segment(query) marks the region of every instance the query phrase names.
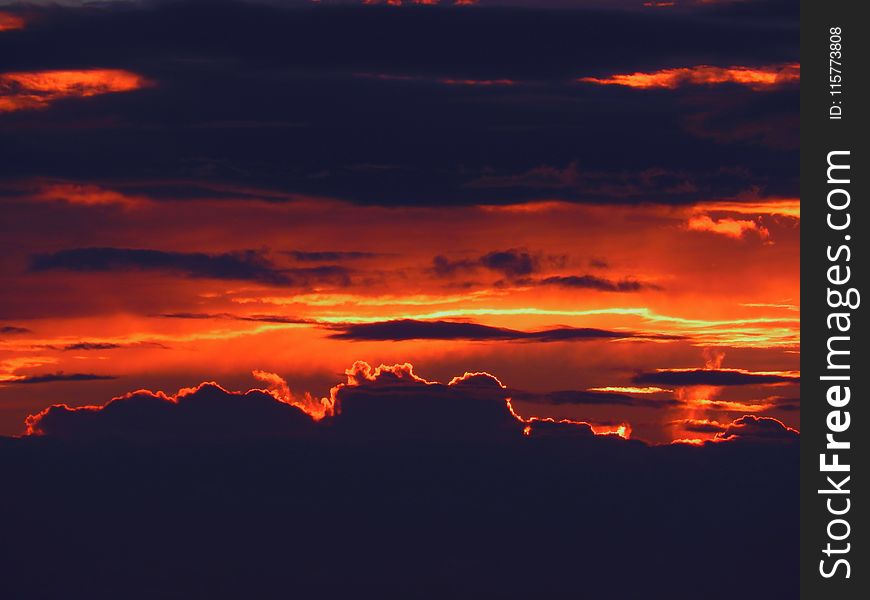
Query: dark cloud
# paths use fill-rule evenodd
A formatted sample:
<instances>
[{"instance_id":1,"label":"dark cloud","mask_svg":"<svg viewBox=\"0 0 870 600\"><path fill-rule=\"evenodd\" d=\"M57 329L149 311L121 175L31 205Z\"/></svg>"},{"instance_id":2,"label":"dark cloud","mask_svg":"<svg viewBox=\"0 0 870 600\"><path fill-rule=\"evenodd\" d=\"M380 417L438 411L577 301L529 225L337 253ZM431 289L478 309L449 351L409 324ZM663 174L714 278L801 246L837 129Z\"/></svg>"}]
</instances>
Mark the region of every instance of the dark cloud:
<instances>
[{"instance_id":1,"label":"dark cloud","mask_svg":"<svg viewBox=\"0 0 870 600\"><path fill-rule=\"evenodd\" d=\"M644 339L679 339L675 337L632 332L614 331L592 328L575 328L565 327L546 330L528 332L468 322L442 321L421 321L409 319L368 323L342 324L330 327L339 331L330 336L336 339L359 341L394 341L428 339L434 340L512 341L549 342L631 338Z\"/></svg>"},{"instance_id":2,"label":"dark cloud","mask_svg":"<svg viewBox=\"0 0 870 600\"><path fill-rule=\"evenodd\" d=\"M485 373L468 373L445 384L427 381L417 376L409 364L373 368L359 361L347 373L347 381L333 388L327 400L306 399L316 405L333 407L326 410L327 419L319 425L293 397L283 398L280 393L251 390L245 393L228 391L211 382L183 390L172 396L142 390L119 397L102 406L71 407L56 405L28 418L26 423L28 434L62 438L92 439L111 438L130 440L203 439L246 437L266 438L275 436L294 437L320 432L324 436L337 436L341 439L445 439L490 440L519 435L524 424L512 415L507 406L508 391L496 378ZM264 374L271 383L286 385L277 375Z\"/></svg>"},{"instance_id":3,"label":"dark cloud","mask_svg":"<svg viewBox=\"0 0 870 600\"><path fill-rule=\"evenodd\" d=\"M214 384L202 384L196 388L182 391L173 396L145 391L139 391L114 399L106 405L71 408L65 405L56 405L28 418L26 425L30 434L62 438L85 439L113 438L131 440L185 439L290 436L303 434L313 428L313 420L299 408L278 400L270 394L256 390L243 393L230 392Z\"/></svg>"},{"instance_id":4,"label":"dark cloud","mask_svg":"<svg viewBox=\"0 0 870 600\"><path fill-rule=\"evenodd\" d=\"M518 277L528 275L538 270L538 259L527 252L515 249L491 252L480 258L480 264L488 269L500 272L507 277Z\"/></svg>"},{"instance_id":5,"label":"dark cloud","mask_svg":"<svg viewBox=\"0 0 870 600\"><path fill-rule=\"evenodd\" d=\"M66 345L62 349L66 351L73 351L84 350L88 351L93 350L108 350L122 348L124 345L113 343L89 342L80 342Z\"/></svg>"},{"instance_id":6,"label":"dark cloud","mask_svg":"<svg viewBox=\"0 0 870 600\"><path fill-rule=\"evenodd\" d=\"M245 321L289 324L306 324L315 323L311 319L307 319L296 317L283 315L263 314L254 314L252 315L238 316L232 317L238 320Z\"/></svg>"},{"instance_id":7,"label":"dark cloud","mask_svg":"<svg viewBox=\"0 0 870 600\"><path fill-rule=\"evenodd\" d=\"M590 440L595 439L595 435L590 424L584 422L562 421L551 419L533 419L530 424L529 436L536 440L541 439L550 440Z\"/></svg>"},{"instance_id":8,"label":"dark cloud","mask_svg":"<svg viewBox=\"0 0 870 600\"><path fill-rule=\"evenodd\" d=\"M768 373L759 373L734 369L700 369L672 370L662 369L657 371L640 373L634 376L632 382L642 384L656 384L676 386L692 386L699 385L716 386L761 385L787 383L796 383L800 382L800 377L795 375Z\"/></svg>"},{"instance_id":9,"label":"dark cloud","mask_svg":"<svg viewBox=\"0 0 870 600\"><path fill-rule=\"evenodd\" d=\"M531 402L559 405L580 405L625 406L640 407L661 409L682 406L682 402L672 398L651 398L640 395L634 396L625 393L583 390L564 390L541 394L519 391L511 391L514 399Z\"/></svg>"},{"instance_id":10,"label":"dark cloud","mask_svg":"<svg viewBox=\"0 0 870 600\"><path fill-rule=\"evenodd\" d=\"M495 376L484 372L467 373L446 383L428 381L415 373L411 364L382 365L376 368L360 360L346 371L346 381L333 387L326 398L292 395L285 381L276 374L257 371L253 375L270 386L271 391L230 392L211 382L170 395L141 390L121 396L102 406L70 407L58 404L26 419L27 432L36 436L88 439L111 438L131 440L210 439L221 437L269 438L320 435L323 440L435 440L498 441L519 440L524 429L535 437L582 438L615 430L620 425L630 429L630 423L589 422L518 417L511 405L512 400L565 404L662 408L673 407L678 401L632 397L627 394L584 391L558 391L540 395L506 388ZM795 440L798 432L771 418L746 415L728 424L708 420L686 419L672 422L687 432L715 433L714 442L762 442ZM111 378L104 376L59 373L14 381L10 383L90 380Z\"/></svg>"},{"instance_id":11,"label":"dark cloud","mask_svg":"<svg viewBox=\"0 0 870 600\"><path fill-rule=\"evenodd\" d=\"M350 280L349 271L343 267L331 265L302 269L280 269L261 252L252 250L219 254L174 252L146 249L104 248L78 248L33 256L30 265L30 272L61 270L81 272L93 272L146 270L175 273L192 278L203 278L252 281L272 285L288 286L307 285L312 282L329 282L340 285L348 285Z\"/></svg>"},{"instance_id":12,"label":"dark cloud","mask_svg":"<svg viewBox=\"0 0 870 600\"><path fill-rule=\"evenodd\" d=\"M126 348L155 348L168 349L168 346L158 342L150 341L146 341L127 343L101 342L93 342L83 341L64 345L40 345L35 347L67 352L72 351L95 351L110 350Z\"/></svg>"},{"instance_id":13,"label":"dark cloud","mask_svg":"<svg viewBox=\"0 0 870 600\"><path fill-rule=\"evenodd\" d=\"M434 257L433 261L432 272L439 276L451 276L459 272L468 271L473 271L479 268L485 268L499 273L508 278L516 278L529 275L539 270L541 258L530 253L523 249L508 249L489 252L475 259L460 259L452 260L442 255Z\"/></svg>"},{"instance_id":14,"label":"dark cloud","mask_svg":"<svg viewBox=\"0 0 870 600\"><path fill-rule=\"evenodd\" d=\"M699 419L687 419L683 420L677 421L674 423L677 424L685 431L695 433L720 433L726 430L727 424L724 424L714 421Z\"/></svg>"},{"instance_id":15,"label":"dark cloud","mask_svg":"<svg viewBox=\"0 0 870 600\"><path fill-rule=\"evenodd\" d=\"M535 423L533 435L481 441L364 439L340 443L288 437L124 443L108 439L0 438L0 465L11 484L2 491L6 513L36 517L5 519L3 555L5 594L12 598L69 598L147 600L167 589L177 598L280 600L291 590L296 597L332 600L360 597L360 590L377 590L378 598L433 600L448 598L576 598L579 580L585 597L643 598L678 581L689 590L703 589L705 600L733 599L733 586L709 585L721 576L722 564L739 573L747 598L796 598L799 594L799 449L797 444L720 444L656 447L591 434L583 426ZM702 535L697 527L712 515L723 535ZM686 539L694 540L691 552L686 552Z\"/></svg>"},{"instance_id":16,"label":"dark cloud","mask_svg":"<svg viewBox=\"0 0 870 600\"><path fill-rule=\"evenodd\" d=\"M175 312L171 313L163 313L152 316L162 318L176 319L209 320L213 319L220 320L231 320L285 324L316 324L316 321L298 317L283 315L260 314L244 315L238 315L230 313L206 313L184 312Z\"/></svg>"},{"instance_id":17,"label":"dark cloud","mask_svg":"<svg viewBox=\"0 0 870 600\"><path fill-rule=\"evenodd\" d=\"M237 316L229 313L208 313L186 312L174 312L172 313L163 313L152 316L163 318L176 319L206 320L215 319L234 319L238 318Z\"/></svg>"},{"instance_id":18,"label":"dark cloud","mask_svg":"<svg viewBox=\"0 0 870 600\"><path fill-rule=\"evenodd\" d=\"M713 93L709 90L702 90L686 100L686 105L690 107L685 121L686 131L693 135L729 145L761 145L775 150L796 151L799 146L799 107L788 102L793 92L787 90L767 92L761 95L745 90L741 92L736 91L724 97Z\"/></svg>"},{"instance_id":19,"label":"dark cloud","mask_svg":"<svg viewBox=\"0 0 870 600\"><path fill-rule=\"evenodd\" d=\"M121 396L102 406L71 407L56 404L26 420L28 434L61 438L153 441L171 439L214 439L220 437L296 437L316 434L338 440L377 439L497 441L519 440L524 427L532 426L537 437L586 437L594 434L588 423L563 421L551 426L547 419L523 420L515 414L509 404L511 396L519 396L489 373L466 373L445 384L427 381L415 374L410 364L374 367L360 361L347 371L347 381L332 388L327 398L297 397L290 392L285 381L273 373L255 372L257 378L268 383L273 391L230 392L213 383L204 383L194 388L183 389L173 396L141 390ZM627 404L614 396L597 404ZM551 397L562 402L564 393L556 392ZM571 402L585 402L574 397Z\"/></svg>"},{"instance_id":20,"label":"dark cloud","mask_svg":"<svg viewBox=\"0 0 870 600\"><path fill-rule=\"evenodd\" d=\"M634 292L646 289L652 289L657 290L661 289L658 285L629 279L616 281L588 274L579 276L554 276L545 278L539 281L540 284L557 286L567 288L590 289L601 291L614 292Z\"/></svg>"},{"instance_id":21,"label":"dark cloud","mask_svg":"<svg viewBox=\"0 0 870 600\"><path fill-rule=\"evenodd\" d=\"M119 67L144 76L155 84L137 91L58 101L48 110L0 113L0 178L46 177L76 182L109 181L138 186L159 198L211 198L219 186L256 187L269 193L238 196L283 201L297 195L346 199L359 203L388 205L501 204L555 197L581 202L658 202L683 204L711 197L731 197L755 184L780 197L797 195L797 152L786 128L798 110L798 90L762 94L720 85L703 99L698 90L639 90L577 84L577 78L705 64L722 66L772 64L798 61L797 11L749 9L731 12L650 10L612 11L600 4L581 10L537 10L537 6L423 10L360 6L265 6L249 2L159 2L33 9L32 25L0 37L0 72ZM156 172L164 184L142 178ZM444 44L443 31L451 31L451 44ZM473 85L493 81L511 82L503 85ZM624 149L640 147L646 151L626 154Z\"/></svg>"},{"instance_id":22,"label":"dark cloud","mask_svg":"<svg viewBox=\"0 0 870 600\"><path fill-rule=\"evenodd\" d=\"M78 594L90 598L148 598L142 580L185 596L203 595L220 600L247 594L268 600L286 597L288 579L297 595L327 599L352 597L361 589L378 589L384 598L403 597L423 579L430 582L420 598L467 597L559 597L571 594L571 586L552 572L573 572L584 579L584 591L604 597L613 592L613 580L631 573L619 592L642 598L650 585L665 586L676 579L699 589L727 563L766 598L796 591L798 503L799 465L796 432L780 431L769 420L744 417L729 425L726 439L698 446L650 446L611 435L596 435L589 423L535 419L521 422L508 411L508 390L491 374L470 372L445 384L422 380L408 364L375 368L360 362L347 371L348 380L331 391L339 414L316 423L299 409L260 389L238 394L207 383L171 396L138 390L99 407L54 406L27 420L33 434L19 439L0 438L0 464L16 485L5 491L4 504L13 514L39 514L39 519L14 520L8 525L16 543L3 562L17 574L6 586L15 597L29 597L35 586L48 597L63 596L74 584ZM697 547L678 562L648 562L655 552L678 556L703 519L714 513L731 535ZM95 559L106 567L97 584L88 568ZM733 590L714 588L704 597L725 600ZM528 525L543 514L558 527ZM674 494L678 481L682 502L661 502ZM63 496L68 510L57 511L56 498ZM584 536L597 540L592 546L575 543ZM514 577L519 555L524 578ZM745 545L759 535L766 544ZM339 569L343 577L323 576ZM55 565L46 577L45 562ZM391 574L384 580L384 560Z\"/></svg>"},{"instance_id":23,"label":"dark cloud","mask_svg":"<svg viewBox=\"0 0 870 600\"><path fill-rule=\"evenodd\" d=\"M27 47L34 52L28 56L8 56L6 63L30 69L45 65L47 59L68 64L93 63L105 47L117 47L119 54L114 60L141 61L149 56L145 51L161 46L169 56L196 49L201 54L246 60L257 59L288 66L315 67L325 71L341 68L359 72L392 72L436 75L472 79L523 79L558 76L574 76L629 67L647 69L690 55L696 62L718 63L723 55L740 62L793 58L797 51L785 44L795 39L796 14L792 14L788 29L781 13L777 21L758 22L759 14L722 23L695 14L664 14L653 11L630 13L597 10L536 12L537 3L526 8L475 10L455 10L445 7L401 11L360 6L312 8L307 1L287 8L263 3L181 1L115 5L110 11L98 6L70 9L48 7L36 11L30 27L5 43L3 47ZM64 37L78 31L90 35L61 55L55 49L35 45L51 34ZM621 52L590 55L605 28ZM416 40L412 51L396 57L393 46L399 39ZM160 43L141 34L162 21L164 36ZM754 44L752 50L732 45L736 31ZM454 28L453 43L446 47L438 34L447 26ZM487 30L487 45L499 52L480 53L480 32ZM540 20L540 28L529 31L526 20L534 13ZM207 8L212 18L205 29L195 28ZM654 47L649 45L651 25L662 30ZM311 52L316 47L335 48L331 53ZM355 22L360 26L346 29L337 26ZM773 24L781 26L771 31L760 31ZM551 43L554 37L572 42ZM116 27L115 32L103 29L110 24Z\"/></svg>"},{"instance_id":24,"label":"dark cloud","mask_svg":"<svg viewBox=\"0 0 870 600\"><path fill-rule=\"evenodd\" d=\"M65 270L85 272L94 271L152 270L176 272L189 277L204 278L250 280L274 284L287 284L290 280L259 252L255 251L221 254L171 252L145 249L107 248L80 248L33 256L29 267L32 272L55 270Z\"/></svg>"},{"instance_id":25,"label":"dark cloud","mask_svg":"<svg viewBox=\"0 0 870 600\"><path fill-rule=\"evenodd\" d=\"M443 255L439 255L433 258L432 272L439 276L451 276L458 272L477 269L479 262L467 259L451 260Z\"/></svg>"},{"instance_id":26,"label":"dark cloud","mask_svg":"<svg viewBox=\"0 0 870 600\"><path fill-rule=\"evenodd\" d=\"M698 192L698 186L694 180L708 179L712 174L660 168L640 168L637 172L615 171L596 171L590 168L582 168L575 160L564 167L552 165L537 166L521 173L491 173L466 183L467 187L475 189L535 190L539 195L550 195L556 192L570 196L578 194L591 198L596 197L606 198L616 201L630 201L646 194L670 194L675 198L690 197Z\"/></svg>"},{"instance_id":27,"label":"dark cloud","mask_svg":"<svg viewBox=\"0 0 870 600\"><path fill-rule=\"evenodd\" d=\"M716 441L765 443L772 442L799 442L799 432L786 426L779 420L768 417L757 417L753 415L747 415L735 420L724 428L721 432L716 435Z\"/></svg>"},{"instance_id":28,"label":"dark cloud","mask_svg":"<svg viewBox=\"0 0 870 600\"><path fill-rule=\"evenodd\" d=\"M22 334L31 333L31 330L22 327L7 325L5 326L0 326L0 334L11 335L15 335Z\"/></svg>"},{"instance_id":29,"label":"dark cloud","mask_svg":"<svg viewBox=\"0 0 870 600\"><path fill-rule=\"evenodd\" d=\"M484 373L468 373L445 384L425 381L414 374L411 364L374 368L359 361L348 373L348 382L333 389L337 414L331 426L337 435L378 440L391 439L460 439L481 441L519 437L524 425L509 412L507 405L508 391L494 376Z\"/></svg>"},{"instance_id":30,"label":"dark cloud","mask_svg":"<svg viewBox=\"0 0 870 600\"><path fill-rule=\"evenodd\" d=\"M35 384L59 382L76 382L87 381L108 380L117 379L117 376L80 373L68 373L58 372L56 373L29 375L23 377L23 378L4 381L3 384Z\"/></svg>"}]
</instances>

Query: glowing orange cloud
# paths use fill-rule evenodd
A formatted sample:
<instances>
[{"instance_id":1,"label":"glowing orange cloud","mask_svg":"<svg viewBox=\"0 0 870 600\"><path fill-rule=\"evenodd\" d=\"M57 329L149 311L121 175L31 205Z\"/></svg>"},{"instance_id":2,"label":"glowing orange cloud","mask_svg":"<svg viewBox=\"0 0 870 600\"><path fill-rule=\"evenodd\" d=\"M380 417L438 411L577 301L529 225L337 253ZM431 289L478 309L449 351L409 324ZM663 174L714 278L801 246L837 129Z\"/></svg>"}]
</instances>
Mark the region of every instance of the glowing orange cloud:
<instances>
[{"instance_id":1,"label":"glowing orange cloud","mask_svg":"<svg viewBox=\"0 0 870 600\"><path fill-rule=\"evenodd\" d=\"M800 312L800 306L798 305L786 303L742 303L741 306L750 307L779 309L796 312Z\"/></svg>"},{"instance_id":2,"label":"glowing orange cloud","mask_svg":"<svg viewBox=\"0 0 870 600\"><path fill-rule=\"evenodd\" d=\"M705 419L689 419L680 420L673 422L675 423L694 428L698 428L716 432L720 431L728 425L715 420Z\"/></svg>"},{"instance_id":3,"label":"glowing orange cloud","mask_svg":"<svg viewBox=\"0 0 870 600\"><path fill-rule=\"evenodd\" d=\"M427 384L434 383L416 375L413 371L413 365L409 363L396 364L392 365L381 365L377 367L373 367L364 361L356 361L353 366L345 371L348 378L348 385L354 386L359 385L364 381L375 381L383 374L388 373L398 379L402 379Z\"/></svg>"},{"instance_id":4,"label":"glowing orange cloud","mask_svg":"<svg viewBox=\"0 0 870 600\"><path fill-rule=\"evenodd\" d=\"M38 190L32 195L33 200L52 202L63 202L74 205L95 206L116 205L126 208L134 208L150 203L150 199L143 196L131 196L109 189L94 185L59 182L60 183L48 183L40 186Z\"/></svg>"},{"instance_id":5,"label":"glowing orange cloud","mask_svg":"<svg viewBox=\"0 0 870 600\"><path fill-rule=\"evenodd\" d=\"M705 202L695 205L694 209L699 212L725 212L741 214L785 216L800 219L800 200L796 198L776 198L754 201L730 201L726 200Z\"/></svg>"},{"instance_id":6,"label":"glowing orange cloud","mask_svg":"<svg viewBox=\"0 0 870 600\"><path fill-rule=\"evenodd\" d=\"M109 93L125 92L139 89L147 85L147 80L139 75L125 70L107 69L93 69L89 70L69 70L7 73L0 74L0 112L8 112L46 108L57 100L74 97L89 97Z\"/></svg>"},{"instance_id":7,"label":"glowing orange cloud","mask_svg":"<svg viewBox=\"0 0 870 600\"><path fill-rule=\"evenodd\" d=\"M671 444L683 444L695 446L704 446L705 441L699 438L680 438L672 441Z\"/></svg>"},{"instance_id":8,"label":"glowing orange cloud","mask_svg":"<svg viewBox=\"0 0 870 600\"><path fill-rule=\"evenodd\" d=\"M626 422L623 422L615 425L603 424L589 424L593 432L597 435L614 435L626 439L630 439L632 431L630 424Z\"/></svg>"},{"instance_id":9,"label":"glowing orange cloud","mask_svg":"<svg viewBox=\"0 0 870 600\"><path fill-rule=\"evenodd\" d=\"M481 376L487 377L493 379L501 388L506 389L506 386L495 376L485 371L478 371L476 372L466 372L461 376L455 377L450 381L448 385L454 385L462 382L476 377Z\"/></svg>"},{"instance_id":10,"label":"glowing orange cloud","mask_svg":"<svg viewBox=\"0 0 870 600\"><path fill-rule=\"evenodd\" d=\"M721 387L705 385L694 385L677 388L675 393L675 397L689 406L697 406L712 403L711 398L715 398L722 391Z\"/></svg>"},{"instance_id":11,"label":"glowing orange cloud","mask_svg":"<svg viewBox=\"0 0 870 600\"><path fill-rule=\"evenodd\" d=\"M333 416L335 412L335 403L333 398L316 398L307 392L301 397L292 394L286 381L277 374L259 370L255 370L251 372L255 378L267 384L268 386L267 392L280 401L298 407L315 420L320 420L327 416Z\"/></svg>"},{"instance_id":12,"label":"glowing orange cloud","mask_svg":"<svg viewBox=\"0 0 870 600\"><path fill-rule=\"evenodd\" d=\"M4 31L15 30L24 28L25 24L26 24L24 19L16 15L5 12L0 12L0 32Z\"/></svg>"},{"instance_id":13,"label":"glowing orange cloud","mask_svg":"<svg viewBox=\"0 0 870 600\"><path fill-rule=\"evenodd\" d=\"M755 234L763 240L770 240L770 230L761 223L761 216L783 217L796 220L800 220L800 200L789 198L776 198L760 200L727 200L703 202L695 205L692 213L685 224L686 229L693 231L704 231L722 235L736 239L742 238L749 234ZM722 216L721 213L730 213L736 215L756 215L756 220L734 218ZM714 218L711 213L720 213Z\"/></svg>"},{"instance_id":14,"label":"glowing orange cloud","mask_svg":"<svg viewBox=\"0 0 870 600\"><path fill-rule=\"evenodd\" d=\"M319 400L320 405L326 407L326 415L334 416L341 414L341 407L338 397L342 389L350 387L355 387L375 382L383 375L388 375L393 379L425 385L438 385L438 381L430 381L417 375L412 364L407 362L390 365L382 364L378 367L374 367L365 361L359 360L354 362L352 367L345 370L346 382L340 383L331 388L328 397ZM499 387L506 389L505 385L494 376L486 372L466 372L461 376L452 378L447 385L453 386L475 377L484 376L494 381ZM306 393L306 399L303 405L296 405L311 414L312 406L317 406L316 401ZM272 374L265 374L274 381L276 376ZM516 417L509 404L508 399L508 410ZM279 393L283 393L283 388L279 388ZM264 378L254 373L259 378Z\"/></svg>"},{"instance_id":15,"label":"glowing orange cloud","mask_svg":"<svg viewBox=\"0 0 870 600\"><path fill-rule=\"evenodd\" d=\"M699 215L689 219L686 226L690 231L703 231L718 234L737 239L741 238L748 233L752 233L756 234L763 239L767 239L771 236L769 230L755 221L726 218L715 220L707 215Z\"/></svg>"},{"instance_id":16,"label":"glowing orange cloud","mask_svg":"<svg viewBox=\"0 0 870 600\"><path fill-rule=\"evenodd\" d=\"M706 348L701 352L705 362L705 369L712 370L717 370L722 368L726 353L715 348Z\"/></svg>"},{"instance_id":17,"label":"glowing orange cloud","mask_svg":"<svg viewBox=\"0 0 870 600\"><path fill-rule=\"evenodd\" d=\"M56 363L58 361L52 357L34 356L22 357L8 358L0 361L0 384L25 380L26 376L16 372L21 369L29 369L36 368Z\"/></svg>"},{"instance_id":18,"label":"glowing orange cloud","mask_svg":"<svg viewBox=\"0 0 870 600\"><path fill-rule=\"evenodd\" d=\"M673 392L673 390L653 386L645 387L623 386L608 386L604 387L597 387L589 388L588 391L599 392L629 393L642 394L651 394L665 392Z\"/></svg>"},{"instance_id":19,"label":"glowing orange cloud","mask_svg":"<svg viewBox=\"0 0 870 600\"><path fill-rule=\"evenodd\" d=\"M745 67L741 66L721 67L702 65L690 67L666 69L652 72L637 72L629 74L615 74L605 78L587 77L579 79L580 82L604 85L618 85L641 89L660 88L672 89L685 85L712 85L729 83L743 85L757 90L799 82L800 78L800 63L787 63L787 64L758 67Z\"/></svg>"},{"instance_id":20,"label":"glowing orange cloud","mask_svg":"<svg viewBox=\"0 0 870 600\"><path fill-rule=\"evenodd\" d=\"M769 403L748 403L732 401L705 399L695 399L694 403L700 408L708 410L714 410L728 412L759 412L772 409L776 405Z\"/></svg>"}]
</instances>

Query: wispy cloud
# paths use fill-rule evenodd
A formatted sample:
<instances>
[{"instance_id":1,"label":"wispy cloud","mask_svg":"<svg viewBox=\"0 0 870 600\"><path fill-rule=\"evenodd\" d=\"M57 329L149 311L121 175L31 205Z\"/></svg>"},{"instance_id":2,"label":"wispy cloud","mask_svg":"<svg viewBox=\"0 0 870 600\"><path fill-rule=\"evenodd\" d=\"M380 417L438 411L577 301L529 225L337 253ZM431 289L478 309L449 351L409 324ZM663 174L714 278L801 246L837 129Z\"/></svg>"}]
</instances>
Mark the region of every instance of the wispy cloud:
<instances>
[{"instance_id":1,"label":"wispy cloud","mask_svg":"<svg viewBox=\"0 0 870 600\"><path fill-rule=\"evenodd\" d=\"M671 89L688 85L710 85L733 84L746 86L756 90L763 90L788 84L798 83L800 79L800 65L796 63L786 63L786 64L755 67L743 66L722 67L707 65L664 69L656 71L616 74L605 77L584 77L579 79L580 82L604 85L616 85L642 89L664 88Z\"/></svg>"}]
</instances>

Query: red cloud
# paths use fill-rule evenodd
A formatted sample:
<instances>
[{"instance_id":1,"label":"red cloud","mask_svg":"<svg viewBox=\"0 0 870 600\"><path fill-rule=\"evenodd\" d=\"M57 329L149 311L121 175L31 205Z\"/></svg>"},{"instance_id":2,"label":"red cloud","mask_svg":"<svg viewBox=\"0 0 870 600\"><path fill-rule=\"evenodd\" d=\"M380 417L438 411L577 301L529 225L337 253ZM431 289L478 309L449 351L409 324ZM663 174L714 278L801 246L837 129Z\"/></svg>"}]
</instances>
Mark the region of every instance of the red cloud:
<instances>
[{"instance_id":1,"label":"red cloud","mask_svg":"<svg viewBox=\"0 0 870 600\"><path fill-rule=\"evenodd\" d=\"M26 23L22 17L11 13L0 11L0 32L5 31L20 29L24 28Z\"/></svg>"},{"instance_id":2,"label":"red cloud","mask_svg":"<svg viewBox=\"0 0 870 600\"><path fill-rule=\"evenodd\" d=\"M134 208L144 206L152 202L148 197L140 195L131 195L96 185L64 182L47 182L39 184L30 197L35 201L52 202L62 202L73 205L92 206L104 206L113 205L125 208Z\"/></svg>"},{"instance_id":3,"label":"red cloud","mask_svg":"<svg viewBox=\"0 0 870 600\"><path fill-rule=\"evenodd\" d=\"M0 112L8 112L46 108L57 100L73 97L89 97L102 94L132 91L148 85L147 80L139 75L125 70L109 69L91 69L89 70L64 70L4 73L0 75Z\"/></svg>"},{"instance_id":4,"label":"red cloud","mask_svg":"<svg viewBox=\"0 0 870 600\"><path fill-rule=\"evenodd\" d=\"M770 233L767 228L755 221L746 219L742 219L722 218L715 220L708 215L697 215L689 219L686 225L687 229L693 231L703 231L718 234L737 239L744 237L746 234L751 233L758 235L763 240L769 239Z\"/></svg>"},{"instance_id":5,"label":"red cloud","mask_svg":"<svg viewBox=\"0 0 870 600\"><path fill-rule=\"evenodd\" d=\"M278 400L297 407L303 411L315 420L320 420L328 416L335 416L335 404L331 398L323 398L319 399L306 392L301 396L295 395L291 392L286 381L277 374L259 370L255 370L252 374L257 379L267 384L270 393Z\"/></svg>"},{"instance_id":6,"label":"red cloud","mask_svg":"<svg viewBox=\"0 0 870 600\"><path fill-rule=\"evenodd\" d=\"M580 82L604 85L618 85L642 89L659 88L673 89L685 85L713 85L729 83L743 85L758 90L800 82L800 63L786 63L786 64L757 67L734 66L724 67L701 65L690 67L665 69L651 72L636 72L628 74L615 74L604 78L586 77L579 79Z\"/></svg>"}]
</instances>

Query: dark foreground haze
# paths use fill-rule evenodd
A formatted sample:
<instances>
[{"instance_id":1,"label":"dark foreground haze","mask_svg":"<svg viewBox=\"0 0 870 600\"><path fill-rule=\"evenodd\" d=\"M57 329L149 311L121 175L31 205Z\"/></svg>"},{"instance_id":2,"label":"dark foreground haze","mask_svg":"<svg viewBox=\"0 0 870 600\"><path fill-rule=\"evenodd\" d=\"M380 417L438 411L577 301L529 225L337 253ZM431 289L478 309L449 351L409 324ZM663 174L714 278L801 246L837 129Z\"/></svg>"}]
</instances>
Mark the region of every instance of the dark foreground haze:
<instances>
[{"instance_id":1,"label":"dark foreground haze","mask_svg":"<svg viewBox=\"0 0 870 600\"><path fill-rule=\"evenodd\" d=\"M798 487L797 444L732 443L651 447L609 436L534 439L534 435L503 443L381 443L285 440L184 444L65 442L44 438L4 439L0 445L0 467L8 484L0 499L4 518L3 554L5 598L701 598L793 598L797 597Z\"/></svg>"}]
</instances>

